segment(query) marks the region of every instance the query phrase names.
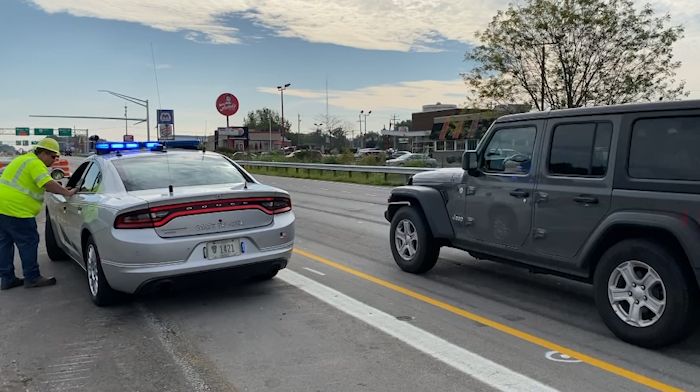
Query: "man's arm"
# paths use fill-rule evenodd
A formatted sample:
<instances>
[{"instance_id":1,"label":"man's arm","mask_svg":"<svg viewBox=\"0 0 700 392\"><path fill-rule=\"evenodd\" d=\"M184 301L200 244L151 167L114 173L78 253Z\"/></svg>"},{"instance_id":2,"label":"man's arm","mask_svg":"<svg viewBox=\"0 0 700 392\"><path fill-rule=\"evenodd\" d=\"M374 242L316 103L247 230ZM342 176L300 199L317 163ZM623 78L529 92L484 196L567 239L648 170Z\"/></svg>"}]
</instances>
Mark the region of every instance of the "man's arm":
<instances>
[{"instance_id":1,"label":"man's arm","mask_svg":"<svg viewBox=\"0 0 700 392\"><path fill-rule=\"evenodd\" d=\"M44 185L44 189L48 192L62 195L65 197L69 197L73 195L77 192L77 188L71 189L64 188L61 184L54 180L52 180Z\"/></svg>"}]
</instances>

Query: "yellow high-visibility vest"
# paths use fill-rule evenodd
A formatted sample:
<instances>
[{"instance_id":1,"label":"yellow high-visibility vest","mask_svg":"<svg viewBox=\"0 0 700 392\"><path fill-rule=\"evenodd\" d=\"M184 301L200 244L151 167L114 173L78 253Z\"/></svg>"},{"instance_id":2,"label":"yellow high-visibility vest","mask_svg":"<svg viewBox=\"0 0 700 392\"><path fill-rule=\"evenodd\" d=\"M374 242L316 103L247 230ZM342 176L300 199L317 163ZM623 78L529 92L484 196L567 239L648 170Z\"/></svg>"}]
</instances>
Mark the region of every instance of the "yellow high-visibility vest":
<instances>
[{"instance_id":1,"label":"yellow high-visibility vest","mask_svg":"<svg viewBox=\"0 0 700 392\"><path fill-rule=\"evenodd\" d=\"M44 200L44 186L52 180L45 164L33 153L28 153L16 158L8 164L0 177L0 214L12 217L21 218L32 218L39 214Z\"/></svg>"}]
</instances>

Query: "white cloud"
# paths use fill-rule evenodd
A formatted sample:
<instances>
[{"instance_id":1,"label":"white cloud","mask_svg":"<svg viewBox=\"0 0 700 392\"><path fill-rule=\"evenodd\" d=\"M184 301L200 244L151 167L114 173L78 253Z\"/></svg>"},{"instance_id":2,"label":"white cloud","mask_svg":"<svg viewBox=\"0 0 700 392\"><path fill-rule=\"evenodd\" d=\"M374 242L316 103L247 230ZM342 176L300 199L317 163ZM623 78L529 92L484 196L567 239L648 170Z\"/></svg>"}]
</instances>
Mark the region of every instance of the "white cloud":
<instances>
[{"instance_id":1,"label":"white cloud","mask_svg":"<svg viewBox=\"0 0 700 392\"><path fill-rule=\"evenodd\" d=\"M338 1L302 0L34 0L29 0L48 13L66 12L73 15L138 23L165 31L182 32L187 40L220 44L232 44L241 42L240 30L226 22L226 17L234 15L270 29L279 36L299 38L313 43L329 43L368 50L421 51L440 51L440 41L451 40L466 43L474 42L474 33L486 26L497 10L505 7L510 0L348 0ZM700 2L696 0L658 0L652 3L657 10L671 13L674 23L683 23L686 27L686 38L677 46L676 55L684 64L678 76L687 80L689 89L694 91L694 96L700 96L700 75L696 71L700 66ZM649 0L634 0L640 6Z\"/></svg>"},{"instance_id":2,"label":"white cloud","mask_svg":"<svg viewBox=\"0 0 700 392\"><path fill-rule=\"evenodd\" d=\"M328 95L329 104L337 108L350 111L370 110L377 111L405 111L412 112L419 111L422 105L435 102L450 103L460 105L464 103L466 91L464 82L460 79L446 81L432 80L409 81L396 84L385 84L350 90L329 90ZM285 92L285 96L289 96L321 102L325 102L325 90L313 90L288 88ZM260 87L259 92L271 94L279 94L276 88Z\"/></svg>"}]
</instances>

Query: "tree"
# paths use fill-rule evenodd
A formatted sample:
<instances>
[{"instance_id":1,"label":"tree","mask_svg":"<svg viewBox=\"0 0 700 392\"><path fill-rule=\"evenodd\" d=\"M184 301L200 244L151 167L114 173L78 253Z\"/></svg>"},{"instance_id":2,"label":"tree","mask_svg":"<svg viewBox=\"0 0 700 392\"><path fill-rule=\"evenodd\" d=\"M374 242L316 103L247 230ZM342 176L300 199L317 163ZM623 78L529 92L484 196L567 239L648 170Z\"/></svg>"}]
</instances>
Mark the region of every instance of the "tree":
<instances>
[{"instance_id":1,"label":"tree","mask_svg":"<svg viewBox=\"0 0 700 392\"><path fill-rule=\"evenodd\" d=\"M404 120L399 122L395 124L395 128L401 127L404 126L408 128L410 131L412 128L412 120L410 119L406 120Z\"/></svg>"},{"instance_id":2,"label":"tree","mask_svg":"<svg viewBox=\"0 0 700 392\"><path fill-rule=\"evenodd\" d=\"M278 112L268 108L254 110L247 114L244 121L244 126L257 130L268 130L270 126L270 119L271 121L272 130L277 132L280 130L281 118ZM290 122L286 119L284 121L285 125L285 129L290 130L291 126Z\"/></svg>"},{"instance_id":3,"label":"tree","mask_svg":"<svg viewBox=\"0 0 700 392\"><path fill-rule=\"evenodd\" d=\"M632 0L525 0L523 5L511 5L506 11L499 11L484 31L476 35L482 44L467 53L464 60L476 62L475 68L462 76L470 89L470 102L480 106L521 102L532 103L538 110L645 101L676 99L687 95L684 82L674 79L681 62L674 61L672 46L683 36L683 26L669 26L670 15L657 17L649 4L638 10Z\"/></svg>"}]
</instances>

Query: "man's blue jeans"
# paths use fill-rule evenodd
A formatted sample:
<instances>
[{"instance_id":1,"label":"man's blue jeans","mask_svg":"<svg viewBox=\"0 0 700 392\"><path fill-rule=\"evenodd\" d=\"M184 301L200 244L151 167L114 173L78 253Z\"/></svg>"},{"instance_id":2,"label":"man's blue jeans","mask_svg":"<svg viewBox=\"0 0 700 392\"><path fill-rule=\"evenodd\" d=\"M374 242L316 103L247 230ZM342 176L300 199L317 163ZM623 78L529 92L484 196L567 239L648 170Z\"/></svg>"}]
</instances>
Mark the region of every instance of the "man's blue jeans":
<instances>
[{"instance_id":1,"label":"man's blue jeans","mask_svg":"<svg viewBox=\"0 0 700 392\"><path fill-rule=\"evenodd\" d=\"M22 267L25 281L35 281L40 275L38 260L38 254L39 236L35 218L16 218L0 214L0 278L4 281L11 281L15 278L14 265L14 246L17 246L22 263Z\"/></svg>"}]
</instances>

